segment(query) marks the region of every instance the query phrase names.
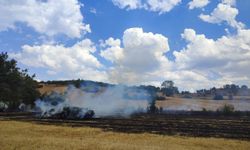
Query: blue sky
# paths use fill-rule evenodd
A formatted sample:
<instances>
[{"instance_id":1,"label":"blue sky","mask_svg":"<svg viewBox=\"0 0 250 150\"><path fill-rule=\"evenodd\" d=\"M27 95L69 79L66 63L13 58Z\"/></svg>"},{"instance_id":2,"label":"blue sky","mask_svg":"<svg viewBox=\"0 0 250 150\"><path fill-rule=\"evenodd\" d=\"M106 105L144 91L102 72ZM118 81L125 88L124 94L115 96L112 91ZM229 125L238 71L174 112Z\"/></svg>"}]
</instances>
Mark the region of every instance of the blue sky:
<instances>
[{"instance_id":1,"label":"blue sky","mask_svg":"<svg viewBox=\"0 0 250 150\"><path fill-rule=\"evenodd\" d=\"M0 1L0 36L0 51L7 52L18 61L21 68L28 68L31 74L35 73L38 80L49 80L78 78L117 83L140 84L150 84L159 85L164 80L173 80L179 86L185 85L186 89L193 90L203 87L220 86L227 83L249 84L250 72L244 69L250 62L249 36L250 17L249 13L250 4L249 0L200 0L207 4L198 7L199 0L194 0L197 7L190 9L191 0L178 0L169 7L169 0L162 4L157 0L133 0L129 2L124 0L72 0L68 1L62 0L61 5L51 1L40 1L32 0L28 1ZM202 19L201 14L206 15ZM216 8L219 13L215 12Z\"/></svg>"}]
</instances>

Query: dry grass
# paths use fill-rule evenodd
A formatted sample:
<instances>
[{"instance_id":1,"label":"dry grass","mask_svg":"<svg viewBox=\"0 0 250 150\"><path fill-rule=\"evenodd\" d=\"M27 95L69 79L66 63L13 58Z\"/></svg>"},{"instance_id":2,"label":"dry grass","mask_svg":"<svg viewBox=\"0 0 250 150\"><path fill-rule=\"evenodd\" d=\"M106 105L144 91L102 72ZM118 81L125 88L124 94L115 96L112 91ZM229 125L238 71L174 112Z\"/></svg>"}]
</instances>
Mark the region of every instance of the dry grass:
<instances>
[{"instance_id":1,"label":"dry grass","mask_svg":"<svg viewBox=\"0 0 250 150\"><path fill-rule=\"evenodd\" d=\"M187 99L178 97L166 97L166 100L161 101L157 101L157 105L166 109L173 110L202 110L202 108L207 108L205 109L215 111L219 108L224 106L225 104L229 104L234 106L235 110L248 111L249 111L250 105L250 101L248 100L213 100L208 97L207 98L206 100L198 98Z\"/></svg>"},{"instance_id":2,"label":"dry grass","mask_svg":"<svg viewBox=\"0 0 250 150\"><path fill-rule=\"evenodd\" d=\"M110 132L105 132L100 129L91 128L83 127L77 127L73 128L64 126L44 125L40 125L32 123L21 122L13 121L0 121L0 149L6 150L11 149L44 149L42 150L51 149L91 149L95 150L104 149L115 149L113 150L122 149L141 149L145 150L150 149L174 149L178 150L183 149L226 149L224 150L233 149L250 149L250 142L246 141L232 140L227 139L205 138L177 137L179 136L165 136L150 134L130 134Z\"/></svg>"},{"instance_id":3,"label":"dry grass","mask_svg":"<svg viewBox=\"0 0 250 150\"><path fill-rule=\"evenodd\" d=\"M62 93L66 91L67 87L68 86L63 85L49 84L50 85L46 84L39 84L43 86L42 87L37 89L39 90L38 91L42 94L48 93L48 94L52 92L52 91Z\"/></svg>"}]
</instances>

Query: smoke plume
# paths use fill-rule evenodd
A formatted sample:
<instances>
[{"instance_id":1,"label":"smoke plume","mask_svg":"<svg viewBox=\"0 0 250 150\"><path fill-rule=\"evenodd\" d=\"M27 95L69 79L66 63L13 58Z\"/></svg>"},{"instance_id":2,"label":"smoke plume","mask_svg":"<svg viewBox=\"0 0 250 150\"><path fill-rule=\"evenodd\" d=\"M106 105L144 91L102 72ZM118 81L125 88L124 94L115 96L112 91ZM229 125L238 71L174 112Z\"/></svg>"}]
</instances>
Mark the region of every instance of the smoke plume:
<instances>
[{"instance_id":1,"label":"smoke plume","mask_svg":"<svg viewBox=\"0 0 250 150\"><path fill-rule=\"evenodd\" d=\"M73 86L69 86L66 91L66 92L61 94L57 93L53 93L46 97L42 100L40 99L35 102L36 106L40 109L43 115L48 117L55 114L62 112L65 107L76 107L81 109L78 115L82 116L89 110L93 110L95 114L95 117L114 116L123 116L125 117L131 115L132 113L146 111L148 100L144 99L137 100L133 99L126 98L127 92L125 86L118 86L108 87L102 90L94 92L87 92L82 88L76 88ZM142 95L148 95L145 91L141 91L136 94L139 98L141 94ZM139 97L138 94L139 93Z\"/></svg>"}]
</instances>

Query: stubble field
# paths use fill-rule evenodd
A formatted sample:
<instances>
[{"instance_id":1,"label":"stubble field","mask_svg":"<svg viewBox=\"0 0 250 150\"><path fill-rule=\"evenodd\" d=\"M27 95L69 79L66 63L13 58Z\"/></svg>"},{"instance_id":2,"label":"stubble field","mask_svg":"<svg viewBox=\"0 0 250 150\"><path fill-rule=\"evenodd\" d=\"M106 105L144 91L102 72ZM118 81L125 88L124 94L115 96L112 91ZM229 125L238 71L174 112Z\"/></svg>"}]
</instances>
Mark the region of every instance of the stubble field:
<instances>
[{"instance_id":1,"label":"stubble field","mask_svg":"<svg viewBox=\"0 0 250 150\"><path fill-rule=\"evenodd\" d=\"M237 140L216 138L200 138L177 136L172 136L152 134L147 133L133 134L115 132L105 131L99 128L81 127L76 127L49 125L43 125L30 122L10 121L6 121L0 120L0 147L5 150L12 149L44 149L42 150L51 149L90 149L97 150L102 149L106 150L117 149L115 150L122 149L150 150L171 149L188 149L192 150L199 149L226 149L224 150L233 149L246 149L246 150L250 148L250 142Z\"/></svg>"}]
</instances>

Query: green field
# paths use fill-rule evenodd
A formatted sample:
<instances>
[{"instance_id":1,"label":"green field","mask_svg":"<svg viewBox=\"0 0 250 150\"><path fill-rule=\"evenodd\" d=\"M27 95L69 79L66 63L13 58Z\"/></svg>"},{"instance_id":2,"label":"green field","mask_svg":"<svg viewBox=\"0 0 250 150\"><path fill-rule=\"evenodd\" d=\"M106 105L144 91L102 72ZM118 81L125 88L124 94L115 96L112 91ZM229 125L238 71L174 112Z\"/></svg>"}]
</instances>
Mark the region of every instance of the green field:
<instances>
[{"instance_id":1,"label":"green field","mask_svg":"<svg viewBox=\"0 0 250 150\"><path fill-rule=\"evenodd\" d=\"M133 134L114 132L107 132L97 128L81 127L75 127L63 126L63 124L59 126L53 125L43 125L29 122L9 121L0 121L0 149L4 150L13 149L44 149L42 150L51 149L91 149L95 150L102 149L115 149L113 150L122 149L133 149L137 150L139 149L143 150L160 149L174 149L178 150L183 149L188 149L192 150L197 149L239 149L246 150L250 149L250 142L237 140L214 138L196 138L190 137L172 136L168 136L158 135L146 133L137 134Z\"/></svg>"}]
</instances>

